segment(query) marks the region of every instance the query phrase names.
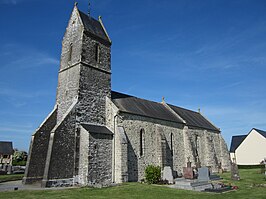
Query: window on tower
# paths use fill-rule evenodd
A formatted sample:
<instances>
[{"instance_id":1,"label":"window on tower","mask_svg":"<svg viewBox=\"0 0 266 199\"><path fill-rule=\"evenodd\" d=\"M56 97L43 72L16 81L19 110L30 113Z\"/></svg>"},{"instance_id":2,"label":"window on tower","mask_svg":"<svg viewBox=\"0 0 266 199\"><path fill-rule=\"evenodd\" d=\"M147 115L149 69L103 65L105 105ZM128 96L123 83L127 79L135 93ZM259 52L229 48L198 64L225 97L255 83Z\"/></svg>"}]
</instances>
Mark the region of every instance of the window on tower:
<instances>
[{"instance_id":1,"label":"window on tower","mask_svg":"<svg viewBox=\"0 0 266 199\"><path fill-rule=\"evenodd\" d=\"M100 63L100 49L99 44L96 44L95 47L95 59L96 63Z\"/></svg>"},{"instance_id":2,"label":"window on tower","mask_svg":"<svg viewBox=\"0 0 266 199\"><path fill-rule=\"evenodd\" d=\"M72 57L73 45L71 42L70 44L68 56L68 61L69 63L72 59Z\"/></svg>"}]
</instances>

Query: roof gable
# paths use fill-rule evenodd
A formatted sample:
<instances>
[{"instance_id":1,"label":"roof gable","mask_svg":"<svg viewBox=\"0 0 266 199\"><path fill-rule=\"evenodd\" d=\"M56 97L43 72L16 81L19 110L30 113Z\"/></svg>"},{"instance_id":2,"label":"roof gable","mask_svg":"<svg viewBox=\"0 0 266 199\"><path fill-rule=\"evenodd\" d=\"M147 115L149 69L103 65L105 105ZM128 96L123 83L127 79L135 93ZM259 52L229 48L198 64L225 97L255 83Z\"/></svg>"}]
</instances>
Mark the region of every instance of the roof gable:
<instances>
[{"instance_id":1,"label":"roof gable","mask_svg":"<svg viewBox=\"0 0 266 199\"><path fill-rule=\"evenodd\" d=\"M241 135L237 136L232 136L231 144L230 148L230 152L235 152L235 151L244 140L247 136L248 135Z\"/></svg>"},{"instance_id":2,"label":"roof gable","mask_svg":"<svg viewBox=\"0 0 266 199\"><path fill-rule=\"evenodd\" d=\"M12 142L7 142L1 141L0 144L0 154L7 155L12 155L13 153L13 149Z\"/></svg>"},{"instance_id":3,"label":"roof gable","mask_svg":"<svg viewBox=\"0 0 266 199\"><path fill-rule=\"evenodd\" d=\"M266 138L266 131L261 130L254 128L253 129Z\"/></svg>"},{"instance_id":4,"label":"roof gable","mask_svg":"<svg viewBox=\"0 0 266 199\"><path fill-rule=\"evenodd\" d=\"M83 24L86 31L90 33L94 36L99 38L110 44L111 42L108 35L100 21L99 21L84 13L79 10L78 11Z\"/></svg>"}]
</instances>

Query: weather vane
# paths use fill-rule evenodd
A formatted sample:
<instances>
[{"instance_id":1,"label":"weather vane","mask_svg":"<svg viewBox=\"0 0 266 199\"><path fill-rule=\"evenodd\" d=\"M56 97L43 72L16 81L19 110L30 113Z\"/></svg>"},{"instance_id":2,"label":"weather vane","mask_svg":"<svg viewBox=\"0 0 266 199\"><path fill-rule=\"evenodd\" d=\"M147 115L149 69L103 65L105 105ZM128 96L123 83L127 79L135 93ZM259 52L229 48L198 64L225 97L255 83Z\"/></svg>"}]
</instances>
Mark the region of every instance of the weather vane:
<instances>
[{"instance_id":1,"label":"weather vane","mask_svg":"<svg viewBox=\"0 0 266 199\"><path fill-rule=\"evenodd\" d=\"M88 14L90 17L90 14L91 4L89 0L88 5Z\"/></svg>"}]
</instances>

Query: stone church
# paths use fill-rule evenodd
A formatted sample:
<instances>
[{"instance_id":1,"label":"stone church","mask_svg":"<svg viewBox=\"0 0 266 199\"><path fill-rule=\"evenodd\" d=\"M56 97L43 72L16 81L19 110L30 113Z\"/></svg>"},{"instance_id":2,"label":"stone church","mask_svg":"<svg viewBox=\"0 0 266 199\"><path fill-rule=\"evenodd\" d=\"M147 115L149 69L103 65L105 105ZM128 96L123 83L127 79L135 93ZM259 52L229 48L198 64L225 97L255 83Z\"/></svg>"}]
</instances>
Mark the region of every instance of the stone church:
<instances>
[{"instance_id":1,"label":"stone church","mask_svg":"<svg viewBox=\"0 0 266 199\"><path fill-rule=\"evenodd\" d=\"M181 175L189 157L193 167L198 164L211 167L212 171L217 171L219 165L226 170L230 169L229 153L219 128L215 127L209 120L199 113L169 104L163 101L159 103L117 92L111 90L111 42L100 16L98 20L78 10L75 3L62 43L62 50L55 107L32 136L25 176L22 182L28 183L40 182L43 187L51 186L88 185L93 186L132 181L141 181L144 177L144 171L147 165L157 165L161 167L170 166L174 175Z\"/></svg>"}]
</instances>

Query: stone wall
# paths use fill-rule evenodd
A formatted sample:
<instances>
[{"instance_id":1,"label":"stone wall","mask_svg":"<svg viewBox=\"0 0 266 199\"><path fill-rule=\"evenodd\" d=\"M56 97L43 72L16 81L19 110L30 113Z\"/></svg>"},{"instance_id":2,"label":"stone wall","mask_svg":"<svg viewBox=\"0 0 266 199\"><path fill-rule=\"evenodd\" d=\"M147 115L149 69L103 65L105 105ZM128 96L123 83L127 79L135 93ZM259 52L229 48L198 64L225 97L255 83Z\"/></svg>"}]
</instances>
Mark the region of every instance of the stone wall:
<instances>
[{"instance_id":1,"label":"stone wall","mask_svg":"<svg viewBox=\"0 0 266 199\"><path fill-rule=\"evenodd\" d=\"M88 185L95 186L101 186L110 185L112 182L112 139L113 139L112 135L106 134L94 133L90 132L92 133L89 133L89 153L88 180Z\"/></svg>"},{"instance_id":2,"label":"stone wall","mask_svg":"<svg viewBox=\"0 0 266 199\"><path fill-rule=\"evenodd\" d=\"M128 141L123 127L117 127L114 133L115 138L114 139L114 143L113 148L114 146L113 154L115 157L115 159L113 161L113 178L114 182L118 183L127 182L128 180Z\"/></svg>"},{"instance_id":3,"label":"stone wall","mask_svg":"<svg viewBox=\"0 0 266 199\"><path fill-rule=\"evenodd\" d=\"M183 128L182 124L159 120L125 113L120 113L123 118L118 125L123 126L128 140L128 181L139 181L144 178L144 172L146 167L151 164L155 165L164 166L169 165L176 171L181 171L182 167L185 166L183 139ZM140 155L140 130L144 128L144 133L143 140L144 144L143 149L143 156ZM170 148L171 144L171 134L173 135L172 140L173 152L173 156ZM160 126L160 131L158 134L158 126ZM164 147L162 147L162 142L164 142ZM157 155L161 153L161 158ZM159 139L158 143L155 141ZM162 157L162 162L160 160Z\"/></svg>"},{"instance_id":4,"label":"stone wall","mask_svg":"<svg viewBox=\"0 0 266 199\"><path fill-rule=\"evenodd\" d=\"M76 7L75 6L73 11L62 42L62 47L60 67L58 78L58 84L57 91L56 102L58 106L58 116L57 120L60 122L63 116L70 106L72 102L74 97L78 95L79 83L80 68L78 63L81 61L83 29L84 29Z\"/></svg>"},{"instance_id":5,"label":"stone wall","mask_svg":"<svg viewBox=\"0 0 266 199\"><path fill-rule=\"evenodd\" d=\"M211 167L213 172L218 172L218 165L222 162L222 167L227 170L230 170L230 165L228 161L229 160L228 151L225 143L222 137L220 132L201 129L195 128L190 128L186 127L184 130L184 146L186 159L189 158L192 163L192 166L196 166L196 162L199 161L201 166L206 166Z\"/></svg>"},{"instance_id":6,"label":"stone wall","mask_svg":"<svg viewBox=\"0 0 266 199\"><path fill-rule=\"evenodd\" d=\"M226 145L220 133L203 129L187 127L182 124L159 120L141 116L134 115L126 113L119 113L116 126L124 129L127 141L127 164L122 167L128 169L128 181L139 181L144 178L144 172L146 167L151 164L158 165L162 168L165 166L170 166L173 170L175 174L181 174L189 158L192 163L192 166L196 166L196 162L200 160L201 166L210 166L214 172L218 171L218 167L219 163L222 163L222 167L228 169L228 161L229 159ZM143 143L144 141L143 150L143 156L140 152L140 132L142 128L144 130ZM107 121L112 121L111 118Z\"/></svg>"},{"instance_id":7,"label":"stone wall","mask_svg":"<svg viewBox=\"0 0 266 199\"><path fill-rule=\"evenodd\" d=\"M47 159L43 182L43 186L52 186L73 185L73 178L75 174L75 169L76 143L76 115L75 106L76 102L74 101L69 109L62 122L56 125L54 129L51 132L48 150L47 155ZM60 181L61 178L64 181Z\"/></svg>"},{"instance_id":8,"label":"stone wall","mask_svg":"<svg viewBox=\"0 0 266 199\"><path fill-rule=\"evenodd\" d=\"M79 82L80 74L80 64L78 64L73 67L69 68L66 70L59 73L58 79L57 96L57 100L56 102L58 106L58 115L57 119L59 123L62 120L64 115L72 103L74 98L78 95Z\"/></svg>"},{"instance_id":9,"label":"stone wall","mask_svg":"<svg viewBox=\"0 0 266 199\"><path fill-rule=\"evenodd\" d=\"M30 147L28 159L25 173L25 177L23 178L23 182L27 184L27 183L31 183L33 182L42 180L44 173L45 166L48 147L50 134L51 130L53 129L56 124L57 113L57 109L55 108L49 115L46 119L42 124L32 136L31 146Z\"/></svg>"},{"instance_id":10,"label":"stone wall","mask_svg":"<svg viewBox=\"0 0 266 199\"><path fill-rule=\"evenodd\" d=\"M111 92L111 76L109 73L105 73L94 68L86 66L82 64L81 67L80 83L79 94L79 100L77 108L78 116L77 120L80 122L99 124L106 124L106 96L110 96Z\"/></svg>"},{"instance_id":11,"label":"stone wall","mask_svg":"<svg viewBox=\"0 0 266 199\"><path fill-rule=\"evenodd\" d=\"M83 36L83 42L81 58L82 63L100 69L104 71L111 72L111 53L110 44L103 43L102 41L98 39L93 37L93 36L86 32L85 32ZM98 59L96 59L97 54L96 49L97 47L98 49Z\"/></svg>"},{"instance_id":12,"label":"stone wall","mask_svg":"<svg viewBox=\"0 0 266 199\"><path fill-rule=\"evenodd\" d=\"M78 176L76 176L76 183L80 184L81 185L88 185L88 173L89 161L88 157L89 153L89 134L86 129L84 129L81 125L80 132L80 146L79 161L79 165Z\"/></svg>"}]
</instances>

